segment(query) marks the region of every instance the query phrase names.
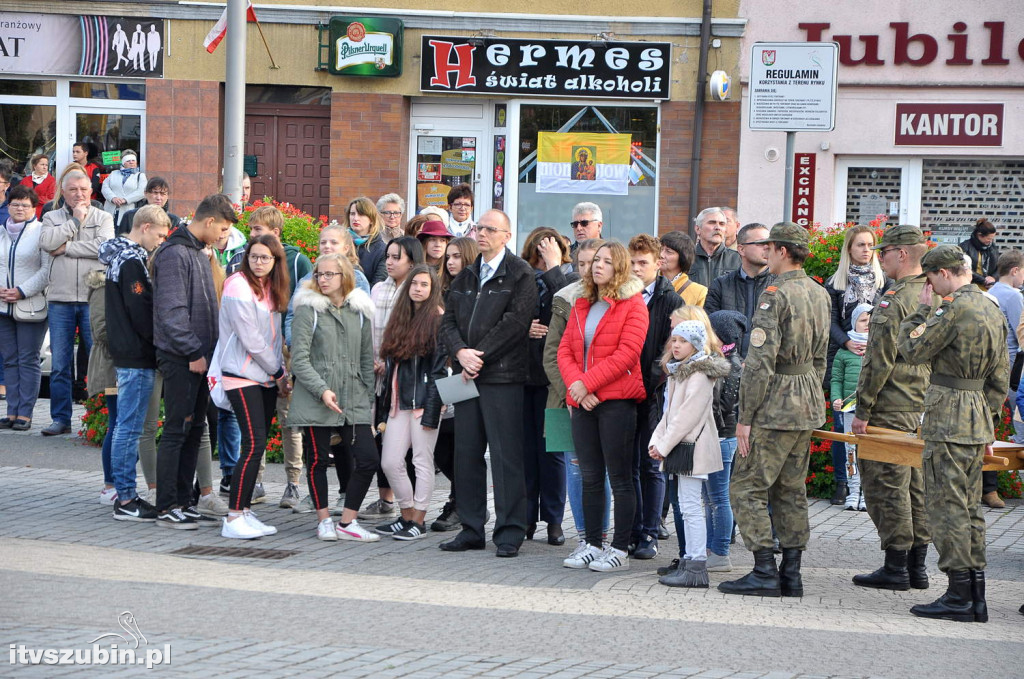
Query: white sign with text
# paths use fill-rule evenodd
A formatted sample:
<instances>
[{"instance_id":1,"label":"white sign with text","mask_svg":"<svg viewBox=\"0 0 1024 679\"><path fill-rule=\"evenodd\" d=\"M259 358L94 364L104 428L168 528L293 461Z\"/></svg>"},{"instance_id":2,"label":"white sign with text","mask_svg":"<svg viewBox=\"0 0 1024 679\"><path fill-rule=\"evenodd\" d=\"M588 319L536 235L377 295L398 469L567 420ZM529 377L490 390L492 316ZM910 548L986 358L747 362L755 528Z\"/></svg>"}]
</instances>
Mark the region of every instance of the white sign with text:
<instances>
[{"instance_id":1,"label":"white sign with text","mask_svg":"<svg viewBox=\"0 0 1024 679\"><path fill-rule=\"evenodd\" d=\"M749 87L749 128L753 130L802 131L829 131L834 130L838 57L838 45L833 42L801 43L780 43L756 42L752 48Z\"/></svg>"}]
</instances>

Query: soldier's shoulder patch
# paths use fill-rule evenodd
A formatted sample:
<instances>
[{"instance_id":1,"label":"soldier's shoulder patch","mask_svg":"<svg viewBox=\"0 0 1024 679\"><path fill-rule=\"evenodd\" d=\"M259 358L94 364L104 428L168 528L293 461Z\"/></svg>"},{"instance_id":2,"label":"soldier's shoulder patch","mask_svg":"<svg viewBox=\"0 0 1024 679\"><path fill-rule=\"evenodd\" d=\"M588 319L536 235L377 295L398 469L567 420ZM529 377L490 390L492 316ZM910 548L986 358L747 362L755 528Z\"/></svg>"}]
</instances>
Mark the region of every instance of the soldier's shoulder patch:
<instances>
[{"instance_id":1,"label":"soldier's shoulder patch","mask_svg":"<svg viewBox=\"0 0 1024 679\"><path fill-rule=\"evenodd\" d=\"M759 305L760 310L765 310L769 309L771 305L768 302L764 302Z\"/></svg>"},{"instance_id":2,"label":"soldier's shoulder patch","mask_svg":"<svg viewBox=\"0 0 1024 679\"><path fill-rule=\"evenodd\" d=\"M882 299L884 300L880 301L878 306L883 309L888 308L889 304L891 303L887 300Z\"/></svg>"},{"instance_id":3,"label":"soldier's shoulder patch","mask_svg":"<svg viewBox=\"0 0 1024 679\"><path fill-rule=\"evenodd\" d=\"M759 347L763 346L767 339L766 331L762 328L755 328L752 332L750 338L750 344L755 347Z\"/></svg>"},{"instance_id":4,"label":"soldier's shoulder patch","mask_svg":"<svg viewBox=\"0 0 1024 679\"><path fill-rule=\"evenodd\" d=\"M765 288L764 292L767 293L773 293L777 291L779 287L774 285L770 285Z\"/></svg>"},{"instance_id":5,"label":"soldier's shoulder patch","mask_svg":"<svg viewBox=\"0 0 1024 679\"><path fill-rule=\"evenodd\" d=\"M911 330L910 336L912 339L916 339L923 335L926 329L926 324L923 323L918 326L912 331Z\"/></svg>"},{"instance_id":6,"label":"soldier's shoulder patch","mask_svg":"<svg viewBox=\"0 0 1024 679\"><path fill-rule=\"evenodd\" d=\"M884 295L891 296L896 294L896 290L894 289L888 289L884 294Z\"/></svg>"},{"instance_id":7,"label":"soldier's shoulder patch","mask_svg":"<svg viewBox=\"0 0 1024 679\"><path fill-rule=\"evenodd\" d=\"M936 311L935 316L941 316L945 313L945 308L940 308Z\"/></svg>"},{"instance_id":8,"label":"soldier's shoulder patch","mask_svg":"<svg viewBox=\"0 0 1024 679\"><path fill-rule=\"evenodd\" d=\"M952 302L955 298L951 295L947 295L947 296L942 297L942 301L948 302Z\"/></svg>"}]
</instances>

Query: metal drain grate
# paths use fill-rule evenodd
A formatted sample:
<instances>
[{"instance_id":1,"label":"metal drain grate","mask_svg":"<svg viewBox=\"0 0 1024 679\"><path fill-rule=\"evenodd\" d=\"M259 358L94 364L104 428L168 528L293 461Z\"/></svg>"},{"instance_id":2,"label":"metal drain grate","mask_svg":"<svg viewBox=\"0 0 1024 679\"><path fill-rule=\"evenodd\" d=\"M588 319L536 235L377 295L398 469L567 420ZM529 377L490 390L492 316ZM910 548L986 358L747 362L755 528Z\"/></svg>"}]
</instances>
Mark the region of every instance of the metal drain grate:
<instances>
[{"instance_id":1,"label":"metal drain grate","mask_svg":"<svg viewBox=\"0 0 1024 679\"><path fill-rule=\"evenodd\" d=\"M297 551L290 550L268 549L241 547L226 547L191 545L172 551L170 554L184 556L202 556L247 558L269 560L282 560L298 553Z\"/></svg>"}]
</instances>

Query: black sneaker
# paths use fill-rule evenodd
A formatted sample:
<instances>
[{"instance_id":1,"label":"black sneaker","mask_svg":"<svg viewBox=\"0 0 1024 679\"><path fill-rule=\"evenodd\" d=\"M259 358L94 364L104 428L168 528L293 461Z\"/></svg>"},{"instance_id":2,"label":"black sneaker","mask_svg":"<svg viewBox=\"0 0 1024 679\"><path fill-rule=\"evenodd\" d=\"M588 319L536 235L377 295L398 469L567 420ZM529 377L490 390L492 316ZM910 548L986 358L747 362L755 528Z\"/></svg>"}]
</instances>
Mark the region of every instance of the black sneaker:
<instances>
[{"instance_id":1,"label":"black sneaker","mask_svg":"<svg viewBox=\"0 0 1024 679\"><path fill-rule=\"evenodd\" d=\"M398 519L390 522L378 525L374 529L375 532L381 535L388 536L393 536L399 532L406 528L407 524L403 518L399 517Z\"/></svg>"},{"instance_id":2,"label":"black sneaker","mask_svg":"<svg viewBox=\"0 0 1024 679\"><path fill-rule=\"evenodd\" d=\"M657 538L649 535L644 535L640 540L633 554L634 558L641 560L647 560L652 559L657 555L659 546Z\"/></svg>"},{"instance_id":3,"label":"black sneaker","mask_svg":"<svg viewBox=\"0 0 1024 679\"><path fill-rule=\"evenodd\" d=\"M394 533L392 537L397 540L408 541L416 540L427 536L425 525L411 521L405 521L403 529Z\"/></svg>"},{"instance_id":4,"label":"black sneaker","mask_svg":"<svg viewBox=\"0 0 1024 679\"><path fill-rule=\"evenodd\" d=\"M195 519L185 516L181 508L173 508L161 513L156 516L156 524L164 527L181 530L197 530L199 526Z\"/></svg>"},{"instance_id":5,"label":"black sneaker","mask_svg":"<svg viewBox=\"0 0 1024 679\"><path fill-rule=\"evenodd\" d=\"M209 517L199 512L195 506L190 506L181 510L184 516L191 519L201 526L219 526L221 522L220 518Z\"/></svg>"},{"instance_id":6,"label":"black sneaker","mask_svg":"<svg viewBox=\"0 0 1024 679\"><path fill-rule=\"evenodd\" d=\"M221 479L219 485L219 492L224 495L230 495L231 489L231 477L227 476Z\"/></svg>"},{"instance_id":7,"label":"black sneaker","mask_svg":"<svg viewBox=\"0 0 1024 679\"><path fill-rule=\"evenodd\" d=\"M114 520L140 522L154 522L157 517L157 512L155 508L147 502L138 497L123 505L116 501L113 513Z\"/></svg>"},{"instance_id":8,"label":"black sneaker","mask_svg":"<svg viewBox=\"0 0 1024 679\"><path fill-rule=\"evenodd\" d=\"M669 575L674 573L678 570L680 561L678 558L674 559L666 566L659 567L657 570L657 574L660 576Z\"/></svg>"},{"instance_id":9,"label":"black sneaker","mask_svg":"<svg viewBox=\"0 0 1024 679\"><path fill-rule=\"evenodd\" d=\"M440 514L431 526L431 530L439 532L446 532L461 529L461 520L457 512L455 503L449 500L444 506Z\"/></svg>"}]
</instances>

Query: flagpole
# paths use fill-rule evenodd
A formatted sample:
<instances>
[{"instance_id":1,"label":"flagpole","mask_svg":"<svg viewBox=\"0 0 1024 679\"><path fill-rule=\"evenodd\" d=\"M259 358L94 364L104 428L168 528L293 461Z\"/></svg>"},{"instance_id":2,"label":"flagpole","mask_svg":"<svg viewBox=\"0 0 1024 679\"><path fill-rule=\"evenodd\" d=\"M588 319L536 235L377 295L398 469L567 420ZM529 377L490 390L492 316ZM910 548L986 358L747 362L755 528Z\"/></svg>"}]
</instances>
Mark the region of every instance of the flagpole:
<instances>
[{"instance_id":1,"label":"flagpole","mask_svg":"<svg viewBox=\"0 0 1024 679\"><path fill-rule=\"evenodd\" d=\"M227 0L227 17L225 89L225 115L224 134L223 183L224 191L234 204L240 204L243 166L246 74L245 76L246 32L248 0Z\"/></svg>"},{"instance_id":2,"label":"flagpole","mask_svg":"<svg viewBox=\"0 0 1024 679\"><path fill-rule=\"evenodd\" d=\"M262 29L261 25L257 17L255 21L262 40L272 64L271 69L279 69L280 67L276 64Z\"/></svg>"}]
</instances>

